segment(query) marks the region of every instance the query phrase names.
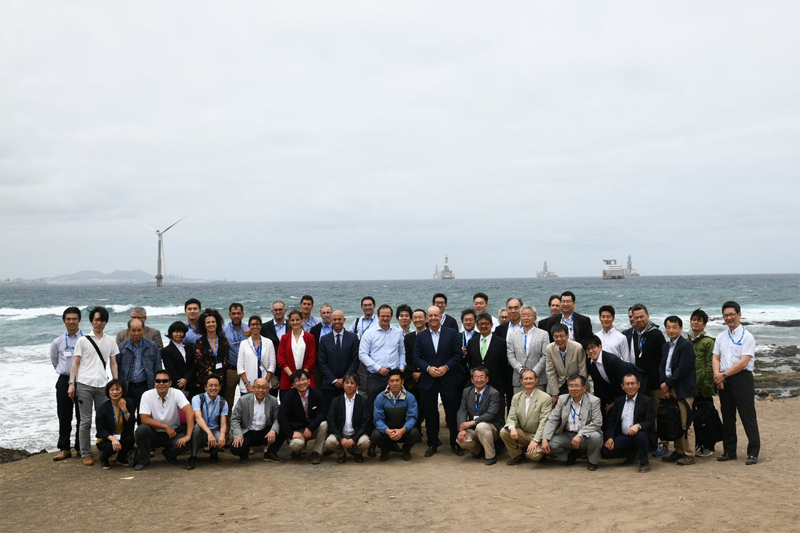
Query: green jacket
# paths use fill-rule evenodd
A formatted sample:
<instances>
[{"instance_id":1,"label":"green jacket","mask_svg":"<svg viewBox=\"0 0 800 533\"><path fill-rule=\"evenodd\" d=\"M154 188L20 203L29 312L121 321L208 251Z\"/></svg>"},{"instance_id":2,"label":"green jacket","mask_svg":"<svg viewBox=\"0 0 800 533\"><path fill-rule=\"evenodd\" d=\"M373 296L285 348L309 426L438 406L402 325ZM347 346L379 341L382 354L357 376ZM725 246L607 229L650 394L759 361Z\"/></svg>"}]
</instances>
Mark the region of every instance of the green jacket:
<instances>
[{"instance_id":1,"label":"green jacket","mask_svg":"<svg viewBox=\"0 0 800 533\"><path fill-rule=\"evenodd\" d=\"M712 396L716 391L713 379L712 359L715 342L715 338L709 335L704 331L700 336L693 340L691 333L687 334L688 340L692 343L696 357L696 382L699 396Z\"/></svg>"}]
</instances>

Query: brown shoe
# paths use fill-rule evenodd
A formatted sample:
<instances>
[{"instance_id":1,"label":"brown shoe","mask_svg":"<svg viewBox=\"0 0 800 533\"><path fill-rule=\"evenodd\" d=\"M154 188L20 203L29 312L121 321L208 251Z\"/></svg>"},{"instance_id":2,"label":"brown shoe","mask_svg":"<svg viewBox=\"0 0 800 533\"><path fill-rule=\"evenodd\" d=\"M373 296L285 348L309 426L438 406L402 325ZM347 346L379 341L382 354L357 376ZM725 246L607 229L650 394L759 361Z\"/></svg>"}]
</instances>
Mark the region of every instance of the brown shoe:
<instances>
[{"instance_id":1,"label":"brown shoe","mask_svg":"<svg viewBox=\"0 0 800 533\"><path fill-rule=\"evenodd\" d=\"M506 461L506 464L510 466L515 466L523 463L526 459L523 453L519 455Z\"/></svg>"},{"instance_id":2,"label":"brown shoe","mask_svg":"<svg viewBox=\"0 0 800 533\"><path fill-rule=\"evenodd\" d=\"M320 454L317 452L312 452L310 455L310 463L314 465L316 465L320 464Z\"/></svg>"},{"instance_id":3,"label":"brown shoe","mask_svg":"<svg viewBox=\"0 0 800 533\"><path fill-rule=\"evenodd\" d=\"M410 461L412 458L411 452L408 450L403 450L402 453L402 459L405 461Z\"/></svg>"},{"instance_id":4,"label":"brown shoe","mask_svg":"<svg viewBox=\"0 0 800 533\"><path fill-rule=\"evenodd\" d=\"M346 462L346 453L341 455L336 458L337 463L342 464Z\"/></svg>"},{"instance_id":5,"label":"brown shoe","mask_svg":"<svg viewBox=\"0 0 800 533\"><path fill-rule=\"evenodd\" d=\"M676 461L676 464L682 466L695 464L695 460L693 457L685 456Z\"/></svg>"},{"instance_id":6,"label":"brown shoe","mask_svg":"<svg viewBox=\"0 0 800 533\"><path fill-rule=\"evenodd\" d=\"M82 461L83 461L83 465L87 466L91 466L94 464L93 457L90 455L85 455L87 456L83 456Z\"/></svg>"},{"instance_id":7,"label":"brown shoe","mask_svg":"<svg viewBox=\"0 0 800 533\"><path fill-rule=\"evenodd\" d=\"M61 461L72 457L71 451L69 450L61 450L53 459L53 461Z\"/></svg>"}]
</instances>

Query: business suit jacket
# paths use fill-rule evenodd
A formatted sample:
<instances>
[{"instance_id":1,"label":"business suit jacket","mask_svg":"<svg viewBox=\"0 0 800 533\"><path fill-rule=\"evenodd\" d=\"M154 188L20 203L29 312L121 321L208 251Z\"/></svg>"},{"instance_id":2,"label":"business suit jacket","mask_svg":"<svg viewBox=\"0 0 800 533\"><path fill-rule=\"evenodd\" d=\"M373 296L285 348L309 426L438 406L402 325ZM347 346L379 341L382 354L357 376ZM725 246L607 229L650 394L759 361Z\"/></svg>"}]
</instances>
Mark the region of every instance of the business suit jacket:
<instances>
[{"instance_id":1,"label":"business suit jacket","mask_svg":"<svg viewBox=\"0 0 800 533\"><path fill-rule=\"evenodd\" d=\"M476 388L472 386L465 388L462 394L461 403L457 416L457 422L458 426L465 422L474 420L477 423L485 422L494 426L498 431L504 426L504 411L505 405L503 397L501 393L488 384L484 389L480 408L480 412L476 410Z\"/></svg>"},{"instance_id":2,"label":"business suit jacket","mask_svg":"<svg viewBox=\"0 0 800 533\"><path fill-rule=\"evenodd\" d=\"M625 393L621 386L624 376L629 373L634 373L639 378L641 390L645 390L646 382L646 377L643 371L632 364L622 360L617 356L608 352L603 351L601 356L604 369L609 379L608 384L602 377L597 366L592 360L587 358L587 367L594 386L593 394L600 398L604 406L613 403L616 398L625 395Z\"/></svg>"},{"instance_id":3,"label":"business suit jacket","mask_svg":"<svg viewBox=\"0 0 800 533\"><path fill-rule=\"evenodd\" d=\"M552 340L550 336L550 328L556 323L560 323L560 314L555 316L559 317L558 318L558 322L553 322L553 315L549 316L540 320L537 327L542 330L547 334L549 339Z\"/></svg>"},{"instance_id":4,"label":"business suit jacket","mask_svg":"<svg viewBox=\"0 0 800 533\"><path fill-rule=\"evenodd\" d=\"M352 332L342 330L341 348L336 347L335 338L336 332L324 335L320 339L317 357L317 365L322 375L322 381L318 384L322 389L331 390L336 388L331 382L342 378L347 374L356 372L359 364L358 352L359 346L358 337Z\"/></svg>"},{"instance_id":5,"label":"business suit jacket","mask_svg":"<svg viewBox=\"0 0 800 533\"><path fill-rule=\"evenodd\" d=\"M485 359L482 360L480 352L482 335L479 333L472 337L468 343L467 348L467 361L470 370L483 365L489 370L489 380L488 384L502 395L504 390L503 383L503 375L507 372L508 366L506 351L506 341L497 335L492 334L487 349Z\"/></svg>"},{"instance_id":6,"label":"business suit jacket","mask_svg":"<svg viewBox=\"0 0 800 533\"><path fill-rule=\"evenodd\" d=\"M459 327L458 322L456 318L448 314L446 314L442 322L441 327L445 327L453 329L457 332L459 331Z\"/></svg>"},{"instance_id":7,"label":"business suit jacket","mask_svg":"<svg viewBox=\"0 0 800 533\"><path fill-rule=\"evenodd\" d=\"M172 379L172 388L178 388L177 383L179 379L187 379L184 390L193 394L195 390L195 378L196 374L195 365L195 348L193 344L184 344L184 349L186 353L186 357L185 361L175 344L171 341L160 352L164 369L168 371Z\"/></svg>"},{"instance_id":8,"label":"business suit jacket","mask_svg":"<svg viewBox=\"0 0 800 533\"><path fill-rule=\"evenodd\" d=\"M322 422L326 420L327 415L327 411L323 396L321 392L315 389L308 388L308 417L305 413L300 396L296 389L293 388L285 394L280 406L278 414L280 425L286 435L290 436L293 431L303 432L306 428L313 432L319 427Z\"/></svg>"},{"instance_id":9,"label":"business suit jacket","mask_svg":"<svg viewBox=\"0 0 800 533\"><path fill-rule=\"evenodd\" d=\"M243 437L244 433L250 430L252 425L254 406L256 402L255 393L245 395L240 397L233 410L231 417L231 427L234 438ZM278 400L271 395L267 395L262 403L266 417L266 424L278 434L282 431L279 421L279 409Z\"/></svg>"},{"instance_id":10,"label":"business suit jacket","mask_svg":"<svg viewBox=\"0 0 800 533\"><path fill-rule=\"evenodd\" d=\"M460 386L462 376L458 367L463 358L459 333L455 329L441 327L437 352L434 348L433 342L429 328L421 332L417 336L414 348L414 364L423 371L418 385L421 390L431 390L438 379L442 388L454 388ZM427 372L430 366L446 366L450 369L442 378L434 378Z\"/></svg>"},{"instance_id":11,"label":"business suit jacket","mask_svg":"<svg viewBox=\"0 0 800 533\"><path fill-rule=\"evenodd\" d=\"M416 342L417 332L413 331L405 335L404 340L404 345L406 357L406 361L404 377L404 386L408 392L411 392L414 396L418 398L418 382L414 380L413 375L414 372L423 372L414 364L414 347Z\"/></svg>"},{"instance_id":12,"label":"business suit jacket","mask_svg":"<svg viewBox=\"0 0 800 533\"><path fill-rule=\"evenodd\" d=\"M532 327L528 333L527 346L527 353L525 349L525 336L524 331L517 330L507 344L507 361L513 370L512 381L514 387L519 387L521 383L520 371L524 368L533 369L539 380L539 384L547 385L546 360L546 348L549 343L547 333L536 327Z\"/></svg>"},{"instance_id":13,"label":"business suit jacket","mask_svg":"<svg viewBox=\"0 0 800 533\"><path fill-rule=\"evenodd\" d=\"M566 356L566 365L562 362L557 345L553 342L546 347L546 353L547 393L553 396L558 395L560 388L567 380L570 375L579 374L588 380L588 373L586 363L587 358L581 345L574 341L567 341Z\"/></svg>"},{"instance_id":14,"label":"business suit jacket","mask_svg":"<svg viewBox=\"0 0 800 533\"><path fill-rule=\"evenodd\" d=\"M524 390L514 395L509 410L506 420L506 426L513 426L533 435L533 440L541 442L545 426L548 418L552 410L552 401L550 396L545 392L537 388L534 391L527 414L525 412L525 397L526 393Z\"/></svg>"},{"instance_id":15,"label":"business suit jacket","mask_svg":"<svg viewBox=\"0 0 800 533\"><path fill-rule=\"evenodd\" d=\"M109 436L116 433L116 424L114 418L114 412L113 405L110 399L97 407L95 419L96 437L102 439L108 439ZM123 422L123 430L121 434L133 437L136 418L135 414L137 406L133 400L129 398L124 398L126 405L126 410L131 414L128 420Z\"/></svg>"},{"instance_id":16,"label":"business suit jacket","mask_svg":"<svg viewBox=\"0 0 800 533\"><path fill-rule=\"evenodd\" d=\"M292 349L292 332L288 331L282 338L279 344L277 355L277 364L280 375L280 390L288 390L292 388L292 384L288 375L285 373L284 368L289 368L292 373L297 370ZM303 336L305 344L305 352L302 367L310 372L311 387L315 389L316 385L314 374L316 363L316 346L313 336L309 333L303 331Z\"/></svg>"},{"instance_id":17,"label":"business suit jacket","mask_svg":"<svg viewBox=\"0 0 800 533\"><path fill-rule=\"evenodd\" d=\"M356 441L363 435L369 436L372 424L372 411L365 398L356 393L354 397L354 404L352 418L352 422L354 434L350 437ZM346 419L345 395L341 394L333 399L327 413L328 434L334 434L338 442L344 435L343 431Z\"/></svg>"},{"instance_id":18,"label":"business suit jacket","mask_svg":"<svg viewBox=\"0 0 800 533\"><path fill-rule=\"evenodd\" d=\"M634 408L634 424L641 424L641 431L650 433L654 432L655 418L653 403L650 397L640 388L640 390L636 397ZM608 423L605 430L605 439L613 438L622 434L621 424L626 395L624 395L615 399L613 408L609 413Z\"/></svg>"},{"instance_id":19,"label":"business suit jacket","mask_svg":"<svg viewBox=\"0 0 800 533\"><path fill-rule=\"evenodd\" d=\"M573 312L573 334L576 342L582 345L593 335L593 332L590 318L577 312ZM564 315L560 314L551 317L549 325L549 328L556 324L560 324ZM551 342L554 340L551 332L548 330L549 338Z\"/></svg>"},{"instance_id":20,"label":"business suit jacket","mask_svg":"<svg viewBox=\"0 0 800 533\"><path fill-rule=\"evenodd\" d=\"M665 343L662 347L662 356L659 371L660 383L666 383L670 389L674 389L678 398L688 398L698 396L698 391L696 381L696 357L692 343L683 337L679 337L676 341L670 366L672 374L669 378L666 375L666 368L669 350L669 342Z\"/></svg>"},{"instance_id":21,"label":"business suit jacket","mask_svg":"<svg viewBox=\"0 0 800 533\"><path fill-rule=\"evenodd\" d=\"M587 392L584 394L579 416L581 421L581 428L578 432L578 435L587 437L591 434L595 432L602 435L601 429L603 420L600 399ZM553 408L545 426L543 434L543 439L551 439L555 434L559 434L564 431L570 415L570 408L571 398L569 394L564 394L559 396L557 403Z\"/></svg>"},{"instance_id":22,"label":"business suit jacket","mask_svg":"<svg viewBox=\"0 0 800 533\"><path fill-rule=\"evenodd\" d=\"M640 335L635 330L632 334L632 341L634 349L634 362L636 366L644 371L647 377L647 390L654 390L660 387L660 380L659 369L662 352L661 350L666 341L662 332L655 326L648 326L648 328L642 337L642 348L640 351Z\"/></svg>"},{"instance_id":23,"label":"business suit jacket","mask_svg":"<svg viewBox=\"0 0 800 533\"><path fill-rule=\"evenodd\" d=\"M277 333L275 328L274 319L262 324L261 332L261 336L270 340L273 344L276 354L279 348L280 338ZM291 330L288 324L288 321L284 320L285 329L285 333L287 333Z\"/></svg>"}]
</instances>

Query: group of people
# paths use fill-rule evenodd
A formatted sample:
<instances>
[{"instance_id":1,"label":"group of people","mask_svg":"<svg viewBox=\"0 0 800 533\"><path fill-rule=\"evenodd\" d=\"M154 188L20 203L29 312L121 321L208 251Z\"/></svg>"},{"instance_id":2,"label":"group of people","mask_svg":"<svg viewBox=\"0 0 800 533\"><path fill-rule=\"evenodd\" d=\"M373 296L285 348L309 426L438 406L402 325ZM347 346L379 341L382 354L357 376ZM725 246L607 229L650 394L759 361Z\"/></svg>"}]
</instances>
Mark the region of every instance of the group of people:
<instances>
[{"instance_id":1,"label":"group of people","mask_svg":"<svg viewBox=\"0 0 800 533\"><path fill-rule=\"evenodd\" d=\"M370 295L361 299L362 314L345 329L346 315L325 302L315 317L313 296L302 296L299 309L288 311L282 300L273 301L270 321L253 314L245 324L243 304L231 303L226 324L218 310L205 308L194 298L185 301L186 320L170 324L166 347L158 330L146 326L146 309L133 307L127 327L112 338L104 332L110 314L101 306L88 311L92 329L86 335L80 330L81 310L67 307L61 316L67 331L51 344L51 361L59 376L56 386L59 432L57 461L70 458L73 413L78 425L74 447L87 467L94 463L90 430L95 412L96 444L103 469L115 462L144 470L159 447L168 463L177 464L179 455L189 453L185 468L195 469L199 452L206 449L212 464L226 448L244 463L259 449L265 461L284 462L278 453L285 441L293 460L308 452L311 464L318 464L326 454L363 463L365 454L386 462L394 450L410 461L412 447L426 437L425 457L433 457L441 448L439 402L443 408L451 453L462 457L466 452L492 466L507 450L509 465L557 459L569 466L584 458L590 471L597 470L600 459L622 458L647 473L651 455L684 467L714 452L714 442L696 443L691 417L693 404L713 404L712 395L720 394L723 451L717 461L737 460L736 416L740 417L748 439L746 465L757 464L760 446L753 377L755 339L741 324L741 306L730 300L721 306L727 330L714 338L704 332L709 316L699 308L690 316L690 332L683 336L683 320L674 314L664 320L664 334L640 302L628 308L630 327L621 332L614 328L615 308L606 304L597 311L601 328L595 333L590 318L575 311L576 295L569 291L549 298L549 316L538 321L536 308L510 297L496 319L489 313L486 293L475 293L472 307L461 311L460 321L447 313L447 295L436 293L427 309L377 304ZM680 427L670 443L658 439L659 403L676 403Z\"/></svg>"}]
</instances>

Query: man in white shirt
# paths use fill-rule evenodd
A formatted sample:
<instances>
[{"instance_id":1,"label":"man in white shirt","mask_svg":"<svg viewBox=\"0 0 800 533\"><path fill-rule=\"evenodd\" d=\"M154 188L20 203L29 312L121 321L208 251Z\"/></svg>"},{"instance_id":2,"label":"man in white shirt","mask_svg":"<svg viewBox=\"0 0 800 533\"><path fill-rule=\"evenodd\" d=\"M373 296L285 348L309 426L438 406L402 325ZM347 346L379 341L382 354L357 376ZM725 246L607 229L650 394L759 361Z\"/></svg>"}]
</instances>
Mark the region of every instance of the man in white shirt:
<instances>
[{"instance_id":1,"label":"man in white shirt","mask_svg":"<svg viewBox=\"0 0 800 533\"><path fill-rule=\"evenodd\" d=\"M363 454L369 449L371 442L368 435L372 421L371 409L366 405L366 400L356 393L358 386L358 375L350 373L345 375L343 379L344 394L333 398L327 416L327 422L329 434L325 442L325 447L337 454L337 462L341 464L346 461L346 452L351 451L357 463L363 462Z\"/></svg>"},{"instance_id":2,"label":"man in white shirt","mask_svg":"<svg viewBox=\"0 0 800 533\"><path fill-rule=\"evenodd\" d=\"M177 458L181 448L189 444L194 427L194 413L190 404L183 393L171 387L172 381L168 371L161 370L156 373L155 380L155 388L146 391L142 396L139 410L141 422L135 433L135 439L138 451L138 461L135 467L135 471L141 471L149 466L151 449L163 447L162 453L167 462L174 465L178 464ZM186 419L186 427L180 424L179 411L183 411Z\"/></svg>"},{"instance_id":3,"label":"man in white shirt","mask_svg":"<svg viewBox=\"0 0 800 533\"><path fill-rule=\"evenodd\" d=\"M760 450L760 437L754 401L755 395L753 374L755 349L756 345L753 335L741 325L741 307L735 300L723 303L722 309L723 317L728 329L718 335L715 342L712 363L715 383L719 391L719 395L723 426L723 454L716 460L725 462L737 459L736 413L738 413L748 439L746 466L757 464Z\"/></svg>"},{"instance_id":4,"label":"man in white shirt","mask_svg":"<svg viewBox=\"0 0 800 533\"><path fill-rule=\"evenodd\" d=\"M264 378L258 378L253 383L253 394L247 394L240 397L234 408L231 418L232 431L234 439L230 449L231 453L238 456L240 463L247 463L249 459L249 451L252 446L269 446L263 457L263 461L280 463L285 462L276 455L284 440L282 436L278 419L279 404L277 399L269 394L269 382Z\"/></svg>"},{"instance_id":5,"label":"man in white shirt","mask_svg":"<svg viewBox=\"0 0 800 533\"><path fill-rule=\"evenodd\" d=\"M476 316L481 313L489 313L488 308L488 302L489 298L487 294L482 292L477 292L473 297L473 307L475 311ZM493 325L492 328L492 333L496 327L500 325L499 320L493 316L491 317Z\"/></svg>"},{"instance_id":6,"label":"man in white shirt","mask_svg":"<svg viewBox=\"0 0 800 533\"><path fill-rule=\"evenodd\" d=\"M80 454L79 433L80 417L79 404L71 399L68 394L70 372L73 359L73 355L78 339L83 336L79 326L81 318L80 308L74 307L68 307L62 314L62 321L66 328L66 332L55 338L51 344L50 353L51 362L55 371L59 375L56 385L57 414L59 421L59 434L58 445L59 453L54 457L53 461L60 461L71 457L70 442L72 427L73 411L76 419L75 443L74 447L77 453Z\"/></svg>"},{"instance_id":7,"label":"man in white shirt","mask_svg":"<svg viewBox=\"0 0 800 533\"><path fill-rule=\"evenodd\" d=\"M600 339L604 350L617 356L623 361L634 364L634 357L630 350L630 346L626 337L614 328L615 310L611 305L602 305L599 310L599 318L602 328L597 334Z\"/></svg>"},{"instance_id":8,"label":"man in white shirt","mask_svg":"<svg viewBox=\"0 0 800 533\"><path fill-rule=\"evenodd\" d=\"M81 453L84 465L89 466L93 465L90 435L93 417L92 407L96 408L106 401L105 386L109 380L107 369L110 368L112 378L118 378L116 355L120 352L114 339L103 333L109 318L108 310L98 306L89 311L89 317L92 324L92 332L76 341L69 381L68 396L76 400L79 405L80 412L79 437Z\"/></svg>"}]
</instances>

